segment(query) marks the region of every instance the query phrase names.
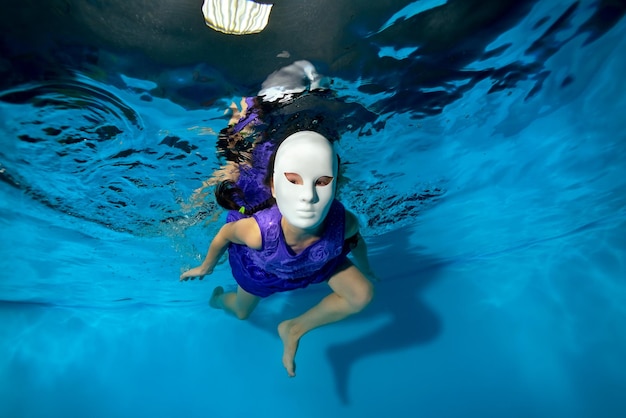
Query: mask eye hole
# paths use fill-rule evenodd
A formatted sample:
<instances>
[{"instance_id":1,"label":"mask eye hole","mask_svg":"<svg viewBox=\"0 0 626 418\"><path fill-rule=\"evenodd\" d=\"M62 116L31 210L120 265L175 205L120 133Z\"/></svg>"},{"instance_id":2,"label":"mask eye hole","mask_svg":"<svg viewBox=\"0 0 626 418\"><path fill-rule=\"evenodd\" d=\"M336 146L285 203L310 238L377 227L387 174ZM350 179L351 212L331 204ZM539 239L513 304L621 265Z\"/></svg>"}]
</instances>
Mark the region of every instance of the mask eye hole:
<instances>
[{"instance_id":1,"label":"mask eye hole","mask_svg":"<svg viewBox=\"0 0 626 418\"><path fill-rule=\"evenodd\" d=\"M302 185L303 183L302 179L300 175L296 173L289 173L285 172L284 174L286 179L291 183L294 184L298 185Z\"/></svg>"},{"instance_id":2,"label":"mask eye hole","mask_svg":"<svg viewBox=\"0 0 626 418\"><path fill-rule=\"evenodd\" d=\"M320 186L321 187L327 186L333 181L333 177L329 176L322 176L316 180L316 186Z\"/></svg>"}]
</instances>

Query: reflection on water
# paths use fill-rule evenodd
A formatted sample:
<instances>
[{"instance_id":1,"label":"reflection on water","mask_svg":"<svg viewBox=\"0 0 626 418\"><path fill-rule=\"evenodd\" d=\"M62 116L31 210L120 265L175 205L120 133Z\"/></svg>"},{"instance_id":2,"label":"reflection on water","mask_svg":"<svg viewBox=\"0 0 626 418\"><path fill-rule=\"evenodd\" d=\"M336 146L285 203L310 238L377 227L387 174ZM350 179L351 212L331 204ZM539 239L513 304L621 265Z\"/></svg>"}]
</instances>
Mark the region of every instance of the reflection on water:
<instances>
[{"instance_id":1,"label":"reflection on water","mask_svg":"<svg viewBox=\"0 0 626 418\"><path fill-rule=\"evenodd\" d=\"M317 41L328 60L297 53L298 47L289 48L292 58L275 57L290 45L277 44L279 31L290 29L289 42L307 44L306 25L293 29L281 2L271 12L285 27L269 27L249 47L244 38L207 42L184 17L176 27L195 35L179 45L180 55L173 54L166 41L153 47L172 54L168 64L123 48L122 33L109 29L113 53L95 32L69 48L18 47L19 32L11 23L2 39L0 111L0 269L1 367L0 415L11 416L140 416L228 416L234 409L243 416L413 416L516 416L621 417L626 380L622 358L626 345L625 226L626 190L624 123L620 110L626 107L624 69L624 6L611 1L587 2L415 2L401 19L391 18L409 2L387 2L389 10L375 2L347 12L346 1L311 3L309 15L326 6L327 19L315 21L328 28L345 17L342 32L322 31ZM224 162L216 152L219 131L229 123L231 105L257 93L267 75L299 59L311 59L329 80L324 94L297 91L299 99L277 109L281 123L321 112L342 137L337 145L344 165L341 200L358 214L372 253L372 265L382 280L369 310L347 322L309 334L298 355L298 379L283 379L276 325L284 315L300 312L327 291L324 286L264 301L250 322L238 322L210 310L205 303L212 285L233 286L227 267L221 264L209 282L177 283L181 268L198 262L222 217L209 195L193 203L194 193ZM112 2L107 15L112 28L125 19L119 12L138 5ZM204 63L190 62L187 54L199 44L210 45ZM75 10L92 11L96 2L68 2ZM82 14L58 11L66 24ZM138 23L135 43L149 39ZM171 8L158 9L153 19L171 15ZM242 66L240 56L249 52L248 61L260 64Z\"/></svg>"},{"instance_id":2,"label":"reflection on water","mask_svg":"<svg viewBox=\"0 0 626 418\"><path fill-rule=\"evenodd\" d=\"M422 150L431 149L436 154L450 145L458 128L475 128L498 117L502 122L496 130L512 136L554 104L547 100L543 106L523 105L544 89L558 95L579 90L584 74L576 74L565 65L551 68L556 53L575 44L586 49L616 24L623 11L607 3L538 6L528 2L517 4L482 4L483 13L473 25L484 24L478 29L454 23L471 10L470 5L434 2L428 7L389 9L386 23L372 21L369 34L363 40L363 60L373 60L357 74L330 78L331 95L305 95L294 105L273 110L288 124L308 111L318 112L343 137L342 145L347 168L343 199L355 209L371 234L380 234L408 224L448 190L449 171L435 170L413 179L406 175L414 168L404 156L413 155L423 166ZM194 224L217 210L209 198L196 213L181 213L181 206L220 163L214 156L216 135L229 118L222 113L239 97L221 93L211 87L229 85L223 78L227 63L173 69L153 64L130 67L131 57L113 59L106 49L68 47L65 55L54 57L54 69L43 75L23 70L28 54L16 54L11 31L2 42L11 63L3 68L8 80L31 77L28 83L10 85L0 97L4 118L3 131L8 132L0 159L2 179L49 206L82 219L94 221L120 231L154 235L154 224ZM292 74L284 58L275 58L283 70L265 74L264 92L278 83L293 92L283 74ZM372 57L369 50L385 47L418 49L404 57ZM306 77L318 85L320 76L314 71ZM127 77L144 67L143 79ZM188 113L171 102L193 109L205 108ZM485 139L471 138L474 147L478 148ZM77 6L87 17L91 6ZM509 117L495 112L516 109ZM60 182L48 173L59 173L64 178ZM509 106L498 105L510 95ZM467 104L473 102L481 107L470 109ZM247 89L260 90L261 82ZM540 112L521 117L531 109Z\"/></svg>"}]
</instances>

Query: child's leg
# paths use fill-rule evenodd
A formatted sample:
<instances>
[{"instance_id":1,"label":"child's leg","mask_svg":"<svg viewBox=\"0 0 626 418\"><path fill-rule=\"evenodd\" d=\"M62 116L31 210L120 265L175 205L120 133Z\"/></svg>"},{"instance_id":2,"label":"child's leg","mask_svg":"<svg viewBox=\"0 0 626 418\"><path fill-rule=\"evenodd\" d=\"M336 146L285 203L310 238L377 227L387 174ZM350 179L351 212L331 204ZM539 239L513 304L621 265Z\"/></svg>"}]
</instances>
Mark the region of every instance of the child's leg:
<instances>
[{"instance_id":1,"label":"child's leg","mask_svg":"<svg viewBox=\"0 0 626 418\"><path fill-rule=\"evenodd\" d=\"M224 289L220 286L217 286L214 290L209 303L213 308L222 309L234 315L240 319L247 319L257 305L261 298L245 291L239 285L236 293L232 292L224 293Z\"/></svg>"},{"instance_id":2,"label":"child's leg","mask_svg":"<svg viewBox=\"0 0 626 418\"><path fill-rule=\"evenodd\" d=\"M295 376L295 365L294 360L299 340L306 332L323 325L338 321L360 311L369 304L373 296L373 286L351 262L347 261L347 267L341 269L328 282L333 291L318 304L303 314L293 319L282 322L277 329L284 345L283 364L290 376Z\"/></svg>"}]
</instances>

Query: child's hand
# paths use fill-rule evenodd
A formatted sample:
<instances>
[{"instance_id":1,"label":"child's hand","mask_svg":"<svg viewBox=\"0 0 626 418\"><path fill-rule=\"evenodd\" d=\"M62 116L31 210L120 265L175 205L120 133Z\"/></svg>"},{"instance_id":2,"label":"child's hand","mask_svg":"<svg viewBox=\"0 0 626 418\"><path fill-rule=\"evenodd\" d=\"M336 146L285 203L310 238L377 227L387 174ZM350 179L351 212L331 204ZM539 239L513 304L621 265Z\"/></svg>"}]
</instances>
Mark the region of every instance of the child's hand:
<instances>
[{"instance_id":1,"label":"child's hand","mask_svg":"<svg viewBox=\"0 0 626 418\"><path fill-rule=\"evenodd\" d=\"M186 281L190 279L193 280L197 277L201 280L203 279L205 275L210 274L212 273L212 269L210 270L207 269L202 266L197 266L199 267L196 267L186 271L180 275L179 281Z\"/></svg>"}]
</instances>

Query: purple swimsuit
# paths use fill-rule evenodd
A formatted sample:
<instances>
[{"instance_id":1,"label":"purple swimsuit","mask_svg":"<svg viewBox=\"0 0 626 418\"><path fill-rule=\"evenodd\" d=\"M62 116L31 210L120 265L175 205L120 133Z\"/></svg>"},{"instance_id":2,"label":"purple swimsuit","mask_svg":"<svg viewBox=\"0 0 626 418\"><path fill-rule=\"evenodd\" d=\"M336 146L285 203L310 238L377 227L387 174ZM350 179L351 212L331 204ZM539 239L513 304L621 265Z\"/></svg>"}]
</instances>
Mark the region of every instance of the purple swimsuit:
<instances>
[{"instance_id":1,"label":"purple swimsuit","mask_svg":"<svg viewBox=\"0 0 626 418\"><path fill-rule=\"evenodd\" d=\"M280 224L282 216L276 205L258 212L253 215L260 228L262 237L262 249L255 250L243 245L229 244L229 260L233 275L239 285L247 292L260 297L266 297L276 292L286 291L305 287L311 284L327 281L344 261L350 250L349 246L344 244L345 220L345 209L340 202L334 200L326 218L322 237L297 255L286 244ZM227 222L235 221L246 216L236 211L229 211Z\"/></svg>"}]
</instances>

